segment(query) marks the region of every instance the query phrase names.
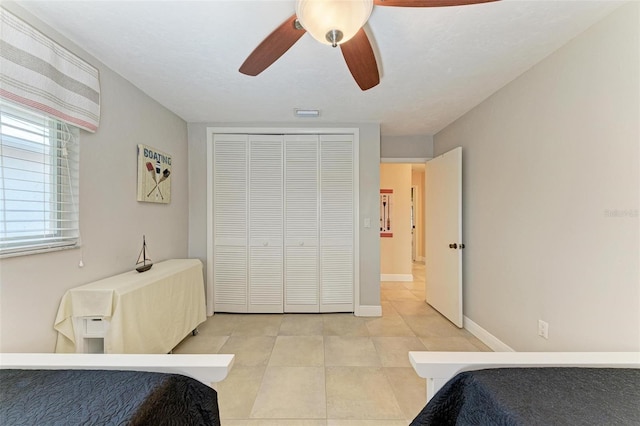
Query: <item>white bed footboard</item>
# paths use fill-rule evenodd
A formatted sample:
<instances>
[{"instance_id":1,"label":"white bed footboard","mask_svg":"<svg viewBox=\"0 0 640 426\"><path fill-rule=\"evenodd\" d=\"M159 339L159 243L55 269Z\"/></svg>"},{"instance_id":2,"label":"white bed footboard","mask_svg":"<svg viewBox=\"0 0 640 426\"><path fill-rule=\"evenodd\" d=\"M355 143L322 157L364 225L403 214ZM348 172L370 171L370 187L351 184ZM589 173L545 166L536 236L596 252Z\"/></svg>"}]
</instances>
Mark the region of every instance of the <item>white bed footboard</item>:
<instances>
[{"instance_id":1,"label":"white bed footboard","mask_svg":"<svg viewBox=\"0 0 640 426\"><path fill-rule=\"evenodd\" d=\"M410 351L409 356L410 362L418 375L427 380L427 402L450 379L460 372L491 368L516 367L575 367L640 368L640 352L434 352Z\"/></svg>"},{"instance_id":2,"label":"white bed footboard","mask_svg":"<svg viewBox=\"0 0 640 426\"><path fill-rule=\"evenodd\" d=\"M16 353L5 353L0 355L0 368L7 369L63 369L126 370L180 374L193 378L209 386L226 378L233 364L234 358L233 354L110 354L100 354Z\"/></svg>"}]
</instances>

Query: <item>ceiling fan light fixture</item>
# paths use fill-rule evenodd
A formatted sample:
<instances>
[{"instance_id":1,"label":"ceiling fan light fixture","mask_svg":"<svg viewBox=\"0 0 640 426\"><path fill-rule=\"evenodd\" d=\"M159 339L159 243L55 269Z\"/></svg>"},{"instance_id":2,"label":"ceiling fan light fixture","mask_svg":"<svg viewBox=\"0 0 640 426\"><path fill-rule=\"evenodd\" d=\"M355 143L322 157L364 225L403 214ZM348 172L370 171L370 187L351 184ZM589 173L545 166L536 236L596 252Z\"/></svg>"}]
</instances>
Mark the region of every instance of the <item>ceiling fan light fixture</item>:
<instances>
[{"instance_id":1,"label":"ceiling fan light fixture","mask_svg":"<svg viewBox=\"0 0 640 426\"><path fill-rule=\"evenodd\" d=\"M296 15L302 27L321 43L335 46L346 42L352 38L367 21L371 14L373 6L373 0L296 0ZM340 33L342 37L338 37Z\"/></svg>"}]
</instances>

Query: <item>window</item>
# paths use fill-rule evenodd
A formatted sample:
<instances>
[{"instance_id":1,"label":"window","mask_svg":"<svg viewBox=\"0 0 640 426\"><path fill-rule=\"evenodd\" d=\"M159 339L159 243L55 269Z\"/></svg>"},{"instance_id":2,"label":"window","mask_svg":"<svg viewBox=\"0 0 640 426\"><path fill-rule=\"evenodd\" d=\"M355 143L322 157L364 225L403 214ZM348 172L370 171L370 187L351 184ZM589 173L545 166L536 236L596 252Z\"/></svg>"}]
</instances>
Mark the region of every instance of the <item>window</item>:
<instances>
[{"instance_id":1,"label":"window","mask_svg":"<svg viewBox=\"0 0 640 426\"><path fill-rule=\"evenodd\" d=\"M78 206L79 167L78 129L44 115L33 113L3 102L0 107L0 257L23 254L77 246L79 237Z\"/></svg>"}]
</instances>

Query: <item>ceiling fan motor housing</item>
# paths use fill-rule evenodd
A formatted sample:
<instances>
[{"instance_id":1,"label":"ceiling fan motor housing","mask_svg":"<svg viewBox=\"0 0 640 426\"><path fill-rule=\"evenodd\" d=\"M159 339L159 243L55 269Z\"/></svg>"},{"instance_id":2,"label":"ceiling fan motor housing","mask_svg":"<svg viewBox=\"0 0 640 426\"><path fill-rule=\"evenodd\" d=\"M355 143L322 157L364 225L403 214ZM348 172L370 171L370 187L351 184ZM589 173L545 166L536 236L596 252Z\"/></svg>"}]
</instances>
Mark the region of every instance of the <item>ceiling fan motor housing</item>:
<instances>
[{"instance_id":1,"label":"ceiling fan motor housing","mask_svg":"<svg viewBox=\"0 0 640 426\"><path fill-rule=\"evenodd\" d=\"M319 42L335 46L346 42L355 36L358 31L369 19L373 6L373 0L296 0L296 15L303 28L313 36Z\"/></svg>"}]
</instances>

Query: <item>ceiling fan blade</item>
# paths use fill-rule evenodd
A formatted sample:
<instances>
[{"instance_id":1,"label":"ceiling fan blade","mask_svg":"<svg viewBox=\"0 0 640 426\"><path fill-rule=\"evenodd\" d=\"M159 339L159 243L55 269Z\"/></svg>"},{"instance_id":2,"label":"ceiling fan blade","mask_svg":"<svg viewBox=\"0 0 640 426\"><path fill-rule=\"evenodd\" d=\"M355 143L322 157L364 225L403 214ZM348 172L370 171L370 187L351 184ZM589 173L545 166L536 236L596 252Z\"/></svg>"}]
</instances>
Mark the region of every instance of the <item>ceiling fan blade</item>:
<instances>
[{"instance_id":1,"label":"ceiling fan blade","mask_svg":"<svg viewBox=\"0 0 640 426\"><path fill-rule=\"evenodd\" d=\"M369 40L363 28L361 28L358 32L352 39L345 43L340 44L341 50L347 65L353 77L359 86L364 91L376 86L380 82L377 64L373 50Z\"/></svg>"},{"instance_id":2,"label":"ceiling fan blade","mask_svg":"<svg viewBox=\"0 0 640 426\"><path fill-rule=\"evenodd\" d=\"M456 6L484 3L498 1L500 0L374 0L374 4L378 6L412 7L433 7Z\"/></svg>"},{"instance_id":3,"label":"ceiling fan blade","mask_svg":"<svg viewBox=\"0 0 640 426\"><path fill-rule=\"evenodd\" d=\"M260 43L244 62L239 69L241 73L252 76L258 75L272 64L297 42L300 37L305 34L305 30L295 26L296 14L285 21Z\"/></svg>"}]
</instances>

